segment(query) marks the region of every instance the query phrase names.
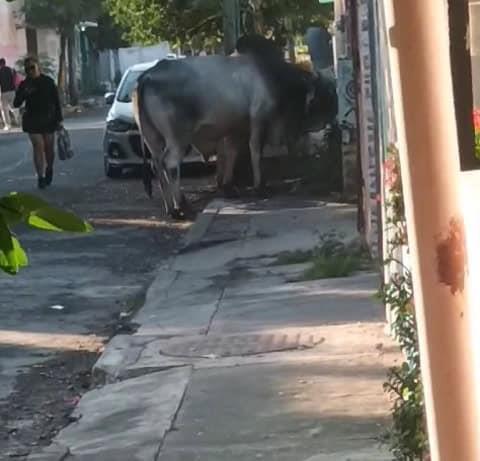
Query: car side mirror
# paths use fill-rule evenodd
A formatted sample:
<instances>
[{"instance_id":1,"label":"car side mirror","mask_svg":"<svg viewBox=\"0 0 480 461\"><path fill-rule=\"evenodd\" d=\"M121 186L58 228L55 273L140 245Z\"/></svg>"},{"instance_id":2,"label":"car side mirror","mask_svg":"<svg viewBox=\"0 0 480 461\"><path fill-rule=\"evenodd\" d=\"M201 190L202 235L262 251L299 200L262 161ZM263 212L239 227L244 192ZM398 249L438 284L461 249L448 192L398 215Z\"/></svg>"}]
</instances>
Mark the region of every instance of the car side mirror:
<instances>
[{"instance_id":1,"label":"car side mirror","mask_svg":"<svg viewBox=\"0 0 480 461\"><path fill-rule=\"evenodd\" d=\"M105 103L106 105L110 106L113 104L115 96L115 93L111 92L107 92L104 97Z\"/></svg>"}]
</instances>

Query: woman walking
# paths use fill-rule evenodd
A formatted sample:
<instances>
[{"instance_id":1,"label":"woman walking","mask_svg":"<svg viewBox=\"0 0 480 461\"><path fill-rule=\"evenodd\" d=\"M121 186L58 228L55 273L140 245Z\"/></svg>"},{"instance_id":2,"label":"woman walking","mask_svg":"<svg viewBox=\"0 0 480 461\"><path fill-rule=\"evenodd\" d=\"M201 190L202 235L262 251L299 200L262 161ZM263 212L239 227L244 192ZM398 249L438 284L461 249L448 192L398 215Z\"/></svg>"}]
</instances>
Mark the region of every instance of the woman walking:
<instances>
[{"instance_id":1,"label":"woman walking","mask_svg":"<svg viewBox=\"0 0 480 461\"><path fill-rule=\"evenodd\" d=\"M20 85L15 96L14 107L19 108L25 102L25 110L22 123L23 131L28 134L33 147L34 163L38 178L38 188L43 189L52 183L55 152L54 146L55 138L55 131L61 127L63 119L58 90L53 79L41 73L38 61L32 57L27 57L24 62L26 78Z\"/></svg>"}]
</instances>

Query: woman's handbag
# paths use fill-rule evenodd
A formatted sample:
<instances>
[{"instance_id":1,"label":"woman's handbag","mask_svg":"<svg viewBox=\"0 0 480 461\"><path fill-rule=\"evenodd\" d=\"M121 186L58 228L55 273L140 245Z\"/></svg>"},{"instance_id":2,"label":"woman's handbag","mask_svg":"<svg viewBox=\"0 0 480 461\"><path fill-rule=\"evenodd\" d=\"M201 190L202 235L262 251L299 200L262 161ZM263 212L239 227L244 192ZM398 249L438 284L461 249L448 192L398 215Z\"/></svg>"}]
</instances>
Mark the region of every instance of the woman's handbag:
<instances>
[{"instance_id":1,"label":"woman's handbag","mask_svg":"<svg viewBox=\"0 0 480 461\"><path fill-rule=\"evenodd\" d=\"M72 148L69 134L67 130L62 126L61 128L57 130L57 146L58 156L60 160L67 160L73 157L74 153Z\"/></svg>"}]
</instances>

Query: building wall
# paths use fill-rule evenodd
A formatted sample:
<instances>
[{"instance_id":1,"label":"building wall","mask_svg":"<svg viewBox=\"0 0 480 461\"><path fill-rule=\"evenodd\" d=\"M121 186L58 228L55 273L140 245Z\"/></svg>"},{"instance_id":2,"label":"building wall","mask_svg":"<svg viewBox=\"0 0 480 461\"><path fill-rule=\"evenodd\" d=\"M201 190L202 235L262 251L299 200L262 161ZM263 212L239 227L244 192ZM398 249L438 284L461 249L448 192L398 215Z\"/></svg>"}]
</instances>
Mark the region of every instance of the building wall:
<instances>
[{"instance_id":1,"label":"building wall","mask_svg":"<svg viewBox=\"0 0 480 461\"><path fill-rule=\"evenodd\" d=\"M60 50L60 38L58 34L54 30L50 29L37 29L38 54L47 56L53 61L55 69L58 69L58 65Z\"/></svg>"},{"instance_id":2,"label":"building wall","mask_svg":"<svg viewBox=\"0 0 480 461\"><path fill-rule=\"evenodd\" d=\"M23 1L18 0L13 2L0 1L0 56L5 58L10 65L13 65L18 58L25 54L27 49L25 30L26 29L18 27L22 25L21 10Z\"/></svg>"},{"instance_id":3,"label":"building wall","mask_svg":"<svg viewBox=\"0 0 480 461\"><path fill-rule=\"evenodd\" d=\"M28 54L25 24L22 12L23 0L17 0L13 2L8 2L1 0L0 5L0 56L5 58L9 64L13 66L17 60ZM37 29L37 33L38 55L44 54L54 61L56 68L59 54L59 38L56 32L50 29Z\"/></svg>"},{"instance_id":4,"label":"building wall","mask_svg":"<svg viewBox=\"0 0 480 461\"><path fill-rule=\"evenodd\" d=\"M113 83L115 79L115 75L118 70L122 74L131 66L135 64L152 61L159 59L164 59L171 51L169 44L165 42L154 46L146 47L137 47L121 48L117 50L106 50L99 53L98 58L98 77L100 82L105 83L109 82Z\"/></svg>"}]
</instances>

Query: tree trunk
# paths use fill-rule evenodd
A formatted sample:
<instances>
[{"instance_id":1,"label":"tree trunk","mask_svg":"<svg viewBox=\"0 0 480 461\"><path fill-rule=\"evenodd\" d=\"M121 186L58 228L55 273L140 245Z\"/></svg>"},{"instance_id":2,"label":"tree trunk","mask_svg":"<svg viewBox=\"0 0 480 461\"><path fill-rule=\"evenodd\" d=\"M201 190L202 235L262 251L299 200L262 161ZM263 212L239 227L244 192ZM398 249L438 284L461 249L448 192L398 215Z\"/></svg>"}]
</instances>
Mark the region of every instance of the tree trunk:
<instances>
[{"instance_id":1,"label":"tree trunk","mask_svg":"<svg viewBox=\"0 0 480 461\"><path fill-rule=\"evenodd\" d=\"M225 55L229 55L235 51L237 41L240 35L240 9L239 0L223 0L223 24L224 38L223 42Z\"/></svg>"},{"instance_id":2,"label":"tree trunk","mask_svg":"<svg viewBox=\"0 0 480 461\"><path fill-rule=\"evenodd\" d=\"M67 47L68 53L68 83L69 101L72 106L77 105L79 100L78 91L76 65L76 49L75 42L74 29L72 28L68 35Z\"/></svg>"},{"instance_id":3,"label":"tree trunk","mask_svg":"<svg viewBox=\"0 0 480 461\"><path fill-rule=\"evenodd\" d=\"M289 59L291 63L296 63L295 40L295 38L293 30L293 26L291 18L286 18L284 23L287 34L287 46Z\"/></svg>"},{"instance_id":4,"label":"tree trunk","mask_svg":"<svg viewBox=\"0 0 480 461\"><path fill-rule=\"evenodd\" d=\"M295 64L296 62L296 57L295 44L294 40L292 36L289 36L288 39L288 51L289 59L292 64Z\"/></svg>"},{"instance_id":5,"label":"tree trunk","mask_svg":"<svg viewBox=\"0 0 480 461\"><path fill-rule=\"evenodd\" d=\"M249 0L249 3L253 11L253 21L254 29L255 33L263 36L265 32L264 19L262 10L262 6L263 0Z\"/></svg>"},{"instance_id":6,"label":"tree trunk","mask_svg":"<svg viewBox=\"0 0 480 461\"><path fill-rule=\"evenodd\" d=\"M63 104L65 99L66 65L66 53L67 37L65 33L61 31L60 38L60 45L59 64L58 77L57 84L61 101Z\"/></svg>"},{"instance_id":7,"label":"tree trunk","mask_svg":"<svg viewBox=\"0 0 480 461\"><path fill-rule=\"evenodd\" d=\"M255 33L263 36L265 33L264 18L263 13L260 9L254 12L254 27Z\"/></svg>"}]
</instances>

